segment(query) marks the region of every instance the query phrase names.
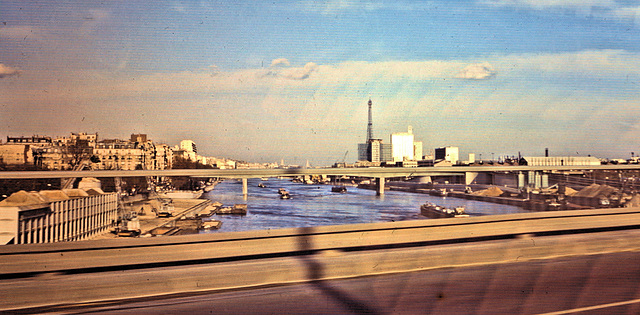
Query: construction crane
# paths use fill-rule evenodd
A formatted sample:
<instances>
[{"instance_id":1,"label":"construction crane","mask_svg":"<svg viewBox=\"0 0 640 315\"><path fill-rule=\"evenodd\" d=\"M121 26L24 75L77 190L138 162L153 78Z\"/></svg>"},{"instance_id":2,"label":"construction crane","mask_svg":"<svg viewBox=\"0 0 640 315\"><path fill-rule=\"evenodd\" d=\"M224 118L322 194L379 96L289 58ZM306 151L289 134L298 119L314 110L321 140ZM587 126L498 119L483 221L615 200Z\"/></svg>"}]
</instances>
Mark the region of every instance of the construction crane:
<instances>
[{"instance_id":1,"label":"construction crane","mask_svg":"<svg viewBox=\"0 0 640 315\"><path fill-rule=\"evenodd\" d=\"M334 162L334 167L346 167L346 163L345 162L348 152L349 153L348 149L344 154L341 160L336 160L335 164Z\"/></svg>"},{"instance_id":2,"label":"construction crane","mask_svg":"<svg viewBox=\"0 0 640 315\"><path fill-rule=\"evenodd\" d=\"M341 162L342 163L344 164L348 153L349 153L349 150L347 150L344 155Z\"/></svg>"}]
</instances>

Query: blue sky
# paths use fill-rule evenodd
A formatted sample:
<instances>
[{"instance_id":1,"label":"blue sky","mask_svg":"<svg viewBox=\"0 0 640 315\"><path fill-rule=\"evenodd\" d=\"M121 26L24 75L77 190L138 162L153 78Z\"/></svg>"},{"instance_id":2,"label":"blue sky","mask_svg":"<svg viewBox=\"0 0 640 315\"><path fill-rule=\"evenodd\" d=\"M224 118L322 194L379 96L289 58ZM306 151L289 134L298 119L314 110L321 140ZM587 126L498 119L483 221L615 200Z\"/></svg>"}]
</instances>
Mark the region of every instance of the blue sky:
<instances>
[{"instance_id":1,"label":"blue sky","mask_svg":"<svg viewBox=\"0 0 640 315\"><path fill-rule=\"evenodd\" d=\"M71 132L98 132L101 138L128 138L129 133L147 133L152 139L175 145L181 139L194 139L202 154L260 162L279 161L325 165L340 160L348 149L347 161L355 161L357 144L366 138L367 100L374 100L374 134L388 142L391 132L404 132L409 124L427 149L445 145L459 146L462 153L541 155L547 146L554 155L588 155L616 158L640 152L640 1L586 0L353 1L154 1L125 1L0 1L0 135L65 135Z\"/></svg>"}]
</instances>

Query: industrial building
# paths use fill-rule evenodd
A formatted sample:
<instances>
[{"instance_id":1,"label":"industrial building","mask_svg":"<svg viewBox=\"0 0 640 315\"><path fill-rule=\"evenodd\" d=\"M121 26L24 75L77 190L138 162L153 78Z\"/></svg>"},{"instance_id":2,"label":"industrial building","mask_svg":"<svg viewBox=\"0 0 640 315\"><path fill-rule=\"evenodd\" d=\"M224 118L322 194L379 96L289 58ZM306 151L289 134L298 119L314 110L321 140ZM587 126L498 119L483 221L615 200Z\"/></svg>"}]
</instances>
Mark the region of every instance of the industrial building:
<instances>
[{"instance_id":1,"label":"industrial building","mask_svg":"<svg viewBox=\"0 0 640 315\"><path fill-rule=\"evenodd\" d=\"M526 160L526 165L533 166L581 166L600 165L601 163L600 159L591 156L585 157L573 157L569 156L559 157L551 157L548 156L544 157L524 157L525 162Z\"/></svg>"},{"instance_id":2,"label":"industrial building","mask_svg":"<svg viewBox=\"0 0 640 315\"><path fill-rule=\"evenodd\" d=\"M435 157L434 157L436 161L442 160L450 162L453 164L457 164L457 163L459 159L459 149L460 148L456 147L446 146L448 147L444 147L436 148L435 151Z\"/></svg>"},{"instance_id":3,"label":"industrial building","mask_svg":"<svg viewBox=\"0 0 640 315\"><path fill-rule=\"evenodd\" d=\"M415 139L412 126L408 126L408 132L396 133L391 134L392 156L393 162L412 161L422 160L422 142L416 142Z\"/></svg>"}]
</instances>

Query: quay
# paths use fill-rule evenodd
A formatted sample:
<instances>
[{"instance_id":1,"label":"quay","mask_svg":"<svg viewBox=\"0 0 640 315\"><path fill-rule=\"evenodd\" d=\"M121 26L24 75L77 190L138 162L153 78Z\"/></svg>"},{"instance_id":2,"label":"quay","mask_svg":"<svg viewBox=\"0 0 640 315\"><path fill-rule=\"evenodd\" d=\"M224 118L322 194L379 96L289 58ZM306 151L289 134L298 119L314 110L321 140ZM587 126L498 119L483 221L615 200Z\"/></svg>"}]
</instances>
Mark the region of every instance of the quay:
<instances>
[{"instance_id":1,"label":"quay","mask_svg":"<svg viewBox=\"0 0 640 315\"><path fill-rule=\"evenodd\" d=\"M636 193L625 195L620 189L606 185L592 184L584 187L579 191L564 187L569 193L560 196L558 190L542 189L530 190L528 195L522 191L513 187L482 184L453 184L423 183L407 181L391 181L386 183L385 189L390 190L434 195L444 197L446 196L456 198L516 206L529 210L536 211L559 210L574 210L631 206L638 206L640 196ZM374 190L378 189L375 184L365 183L358 185L358 188ZM561 200L562 204L554 204ZM604 205L602 200L607 201Z\"/></svg>"},{"instance_id":2,"label":"quay","mask_svg":"<svg viewBox=\"0 0 640 315\"><path fill-rule=\"evenodd\" d=\"M174 212L172 216L168 217L159 217L153 212L150 204L154 199L141 199L126 206L125 212L135 212L140 226L140 236L144 237L162 235L169 235L190 234L197 233L196 229L201 228L201 219L196 217L198 213L213 205L211 201L207 199L172 199L171 203L174 208ZM107 233L103 233L92 238L93 240L117 238L117 234L111 231ZM188 222L183 224L182 220Z\"/></svg>"},{"instance_id":3,"label":"quay","mask_svg":"<svg viewBox=\"0 0 640 315\"><path fill-rule=\"evenodd\" d=\"M85 189L44 190L39 192L29 192L21 191L0 202L2 217L0 221L0 244L25 244L48 243L117 238L119 234L134 236L138 235L147 236L184 234L195 233L202 228L202 217L212 215L223 206L206 199L174 199L170 201L173 212L170 217L159 217L154 211L154 204L160 204L159 200L143 195L136 195L119 198L117 193L106 193L97 188ZM124 234L118 232L126 221L135 221L135 230L126 230ZM246 205L243 212L246 214Z\"/></svg>"}]
</instances>

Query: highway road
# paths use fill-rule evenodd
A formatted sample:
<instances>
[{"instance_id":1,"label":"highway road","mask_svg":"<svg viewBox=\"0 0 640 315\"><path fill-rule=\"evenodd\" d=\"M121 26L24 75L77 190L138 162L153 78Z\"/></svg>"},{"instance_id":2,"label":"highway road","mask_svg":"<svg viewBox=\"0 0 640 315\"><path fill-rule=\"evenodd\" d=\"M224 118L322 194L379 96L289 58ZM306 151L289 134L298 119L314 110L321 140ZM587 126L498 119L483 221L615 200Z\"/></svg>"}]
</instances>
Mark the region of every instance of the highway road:
<instances>
[{"instance_id":1,"label":"highway road","mask_svg":"<svg viewBox=\"0 0 640 315\"><path fill-rule=\"evenodd\" d=\"M300 256L181 266L66 274L42 274L35 277L0 280L2 306L30 304L19 312L27 313L194 314L505 314L636 314L640 311L640 230L626 230L549 236L524 236L513 239L356 252L326 251ZM180 291L193 282L204 290ZM209 283L227 284L214 290L205 289ZM155 288L159 292L153 293L148 288ZM347 276L346 270L356 271ZM413 268L406 268L411 260Z\"/></svg>"},{"instance_id":2,"label":"highway road","mask_svg":"<svg viewBox=\"0 0 640 315\"><path fill-rule=\"evenodd\" d=\"M622 252L614 254L579 256L521 262L447 268L425 271L399 273L339 280L315 281L293 285L153 299L142 299L120 303L110 303L55 310L85 313L107 312L111 314L630 314L640 314L640 263L640 252Z\"/></svg>"}]
</instances>

